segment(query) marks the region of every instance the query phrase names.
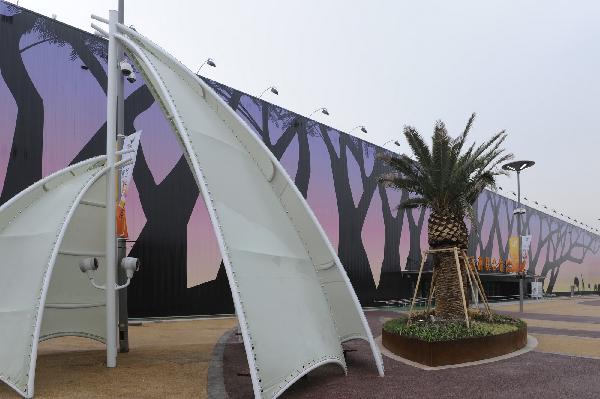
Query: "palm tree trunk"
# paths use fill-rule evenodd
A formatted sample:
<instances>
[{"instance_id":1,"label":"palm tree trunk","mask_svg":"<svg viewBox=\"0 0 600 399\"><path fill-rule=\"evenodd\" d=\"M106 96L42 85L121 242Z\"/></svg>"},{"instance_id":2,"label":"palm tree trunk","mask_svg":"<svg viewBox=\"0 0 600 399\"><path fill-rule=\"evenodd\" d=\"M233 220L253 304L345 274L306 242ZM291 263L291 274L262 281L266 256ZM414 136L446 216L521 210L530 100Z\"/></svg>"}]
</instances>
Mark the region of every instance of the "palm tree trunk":
<instances>
[{"instance_id":1,"label":"palm tree trunk","mask_svg":"<svg viewBox=\"0 0 600 399\"><path fill-rule=\"evenodd\" d=\"M446 320L464 320L464 311L455 258L453 252L440 252L435 254L435 266L437 273L436 279L435 300L435 311L436 317Z\"/></svg>"},{"instance_id":2,"label":"palm tree trunk","mask_svg":"<svg viewBox=\"0 0 600 399\"><path fill-rule=\"evenodd\" d=\"M436 306L435 311L437 317L449 320L464 320L464 310L455 256L453 251L435 252L434 262L437 275L435 297ZM448 211L431 211L428 222L428 241L432 249L455 248L467 250L468 245L468 231L462 215L455 215ZM468 280L464 265L460 267L465 295L465 298L468 302Z\"/></svg>"}]
</instances>

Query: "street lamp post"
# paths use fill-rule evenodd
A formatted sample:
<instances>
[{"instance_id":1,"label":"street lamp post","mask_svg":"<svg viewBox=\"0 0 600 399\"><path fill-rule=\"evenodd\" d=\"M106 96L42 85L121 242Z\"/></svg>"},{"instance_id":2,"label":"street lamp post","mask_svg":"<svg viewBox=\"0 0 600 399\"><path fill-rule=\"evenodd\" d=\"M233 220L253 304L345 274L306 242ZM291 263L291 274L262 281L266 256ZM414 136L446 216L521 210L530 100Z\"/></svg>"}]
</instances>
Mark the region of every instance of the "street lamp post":
<instances>
[{"instance_id":1,"label":"street lamp post","mask_svg":"<svg viewBox=\"0 0 600 399\"><path fill-rule=\"evenodd\" d=\"M518 202L517 209L513 212L517 217L518 250L519 264L519 268L520 270L522 263L522 243L521 220L521 215L525 212L521 207L520 175L521 171L534 165L535 161L513 161L502 166L503 169L509 171L514 171L517 173L518 195L517 193ZM526 274L524 269L523 272L519 271L519 309L520 313L523 313L524 290L525 276Z\"/></svg>"},{"instance_id":2,"label":"street lamp post","mask_svg":"<svg viewBox=\"0 0 600 399\"><path fill-rule=\"evenodd\" d=\"M384 147L388 144L393 142L395 145L399 147L400 145L399 141L394 139L391 139L387 141L382 144L381 146Z\"/></svg>"},{"instance_id":3,"label":"street lamp post","mask_svg":"<svg viewBox=\"0 0 600 399\"><path fill-rule=\"evenodd\" d=\"M322 107L315 110L310 114L308 118L310 119L312 115L320 111L323 114L327 116L329 116L329 112L326 107Z\"/></svg>"},{"instance_id":4,"label":"street lamp post","mask_svg":"<svg viewBox=\"0 0 600 399\"><path fill-rule=\"evenodd\" d=\"M211 58L207 58L200 66L195 74L198 75L201 69L204 65L208 65L212 67L216 67L216 65L215 61Z\"/></svg>"},{"instance_id":5,"label":"street lamp post","mask_svg":"<svg viewBox=\"0 0 600 399\"><path fill-rule=\"evenodd\" d=\"M353 130L360 129L360 131L366 134L367 132L367 130L365 126L363 125L360 125L356 126L349 131L350 134Z\"/></svg>"},{"instance_id":6,"label":"street lamp post","mask_svg":"<svg viewBox=\"0 0 600 399\"><path fill-rule=\"evenodd\" d=\"M279 94L277 88L273 86L271 86L267 88L259 95L258 99L259 99L268 91L269 91L275 95L277 95Z\"/></svg>"}]
</instances>

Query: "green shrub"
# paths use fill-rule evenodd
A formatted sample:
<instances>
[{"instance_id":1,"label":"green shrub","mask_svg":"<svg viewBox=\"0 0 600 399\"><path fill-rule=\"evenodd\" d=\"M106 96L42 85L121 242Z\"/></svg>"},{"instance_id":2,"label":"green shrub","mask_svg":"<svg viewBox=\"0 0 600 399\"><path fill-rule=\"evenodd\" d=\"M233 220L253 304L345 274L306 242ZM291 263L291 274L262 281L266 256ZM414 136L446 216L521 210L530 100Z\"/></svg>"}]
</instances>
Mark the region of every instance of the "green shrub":
<instances>
[{"instance_id":1,"label":"green shrub","mask_svg":"<svg viewBox=\"0 0 600 399\"><path fill-rule=\"evenodd\" d=\"M491 318L487 315L477 312L470 313L470 328L467 328L465 321L440 321L431 318L433 312L422 312L414 314L411 318L412 321L410 325L407 324L408 318L403 318L393 319L386 322L383 327L384 331L423 340L429 342L448 341L476 337L496 335L512 332L527 325L521 320L498 314L492 314Z\"/></svg>"}]
</instances>

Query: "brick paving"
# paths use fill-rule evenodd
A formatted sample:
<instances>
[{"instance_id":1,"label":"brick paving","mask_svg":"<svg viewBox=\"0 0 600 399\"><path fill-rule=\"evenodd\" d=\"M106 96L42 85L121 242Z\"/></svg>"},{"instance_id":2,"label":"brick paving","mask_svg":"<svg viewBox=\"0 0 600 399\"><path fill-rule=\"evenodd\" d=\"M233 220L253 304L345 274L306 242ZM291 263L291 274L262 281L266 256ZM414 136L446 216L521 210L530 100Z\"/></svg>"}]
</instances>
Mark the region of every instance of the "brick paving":
<instances>
[{"instance_id":1,"label":"brick paving","mask_svg":"<svg viewBox=\"0 0 600 399\"><path fill-rule=\"evenodd\" d=\"M504 398L550 396L558 398L600 398L600 359L587 358L564 354L546 353L534 351L512 358L486 364L462 368L431 371L424 371L384 357L386 376L381 379L377 374L368 345L362 341L353 341L343 345L348 349L355 350L347 354L348 376L344 375L339 367L328 365L318 368L292 386L282 397L287 398L421 398L468 398L499 399ZM233 337L225 346L223 357L223 379L228 399L252 398L252 387L243 345ZM600 333L595 331L559 328L531 327L530 333L552 338L558 342L546 347L545 352L563 352L561 345L571 339L576 341L580 348L581 342L599 349L600 340L589 338L600 338ZM521 317L581 323L599 323L600 318L583 316L528 313ZM380 335L382 320L388 317L398 317L397 313L374 311L366 314L375 336ZM501 312L517 315L515 312Z\"/></svg>"},{"instance_id":2,"label":"brick paving","mask_svg":"<svg viewBox=\"0 0 600 399\"><path fill-rule=\"evenodd\" d=\"M512 316L513 317L528 319L548 320L555 321L563 321L579 323L600 324L600 317L585 316L573 315L555 314L539 313L534 313L526 312L522 313L511 311L505 311L498 309L494 309L495 312Z\"/></svg>"},{"instance_id":3,"label":"brick paving","mask_svg":"<svg viewBox=\"0 0 600 399\"><path fill-rule=\"evenodd\" d=\"M600 300L593 300L591 301L587 301L579 302L579 304L590 306L600 306Z\"/></svg>"},{"instance_id":4,"label":"brick paving","mask_svg":"<svg viewBox=\"0 0 600 399\"><path fill-rule=\"evenodd\" d=\"M600 302L595 298L560 299L542 302L526 302L524 318L531 321L530 333L537 337L540 345L533 352L497 362L464 368L429 371L420 370L384 357L387 377L379 378L368 347L362 340L345 344L345 348L357 350L347 354L349 370L347 378L338 367L329 365L316 369L285 393L284 398L474 398L506 398L536 396L551 396L557 398L600 398L600 313L596 308ZM78 338L60 338L41 344L36 377L36 398L196 398L235 399L252 397L252 388L245 354L240 337L232 333L227 337L222 335L238 325L235 319L220 320L215 319L184 322L152 323L130 329L131 353L119 355L119 368L107 370L104 365L105 354L103 345ZM376 336L380 334L382 319L399 315L395 312L369 311L367 317ZM0 384L0 399L19 398L7 385ZM514 304L496 309L518 316Z\"/></svg>"},{"instance_id":5,"label":"brick paving","mask_svg":"<svg viewBox=\"0 0 600 399\"><path fill-rule=\"evenodd\" d=\"M581 330L573 329L562 329L556 328L542 327L528 326L528 334L539 334L560 335L581 337L596 338L600 338L600 332L598 331Z\"/></svg>"}]
</instances>

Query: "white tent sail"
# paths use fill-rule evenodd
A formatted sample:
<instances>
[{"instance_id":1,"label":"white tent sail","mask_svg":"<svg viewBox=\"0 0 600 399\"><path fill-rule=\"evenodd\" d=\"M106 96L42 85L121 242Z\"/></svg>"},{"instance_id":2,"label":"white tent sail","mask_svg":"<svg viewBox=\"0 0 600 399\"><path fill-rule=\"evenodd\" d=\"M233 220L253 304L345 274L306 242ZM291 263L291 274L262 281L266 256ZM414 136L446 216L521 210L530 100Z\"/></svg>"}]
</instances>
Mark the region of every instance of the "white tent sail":
<instances>
[{"instance_id":1,"label":"white tent sail","mask_svg":"<svg viewBox=\"0 0 600 399\"><path fill-rule=\"evenodd\" d=\"M133 30L121 25L116 36L137 65L162 108L181 144L207 206L223 257L245 346L256 398L276 398L295 381L312 369L326 363L335 363L346 369L341 342L360 337L369 342L379 373L383 375L382 360L356 296L335 252L311 210L279 162L236 113L199 78L163 50Z\"/></svg>"},{"instance_id":2,"label":"white tent sail","mask_svg":"<svg viewBox=\"0 0 600 399\"><path fill-rule=\"evenodd\" d=\"M333 362L346 369L341 342L358 338L369 342L379 374L383 376L383 363L359 303L339 259L311 210L281 165L243 121L205 83L165 52L130 28L118 25L120 33L115 35L136 62L170 122L180 142L207 206L220 247L243 337L256 398L276 398L299 378L320 365ZM0 345L0 378L25 397L33 397L37 341L63 335L79 335L103 341L106 336L106 298L103 291L96 291L76 268L82 257L98 257L104 275L106 227L106 159L104 155L67 168L33 185L0 207L0 323L3 335Z\"/></svg>"},{"instance_id":3,"label":"white tent sail","mask_svg":"<svg viewBox=\"0 0 600 399\"><path fill-rule=\"evenodd\" d=\"M103 341L105 336L105 297L103 292L95 289L90 285L86 276L79 271L78 264L82 257L97 256L102 270L104 261L105 211L104 206L106 187L104 156L88 160L60 171L31 186L0 207L0 379L27 398L33 397L38 341L64 335L77 335Z\"/></svg>"}]
</instances>

